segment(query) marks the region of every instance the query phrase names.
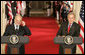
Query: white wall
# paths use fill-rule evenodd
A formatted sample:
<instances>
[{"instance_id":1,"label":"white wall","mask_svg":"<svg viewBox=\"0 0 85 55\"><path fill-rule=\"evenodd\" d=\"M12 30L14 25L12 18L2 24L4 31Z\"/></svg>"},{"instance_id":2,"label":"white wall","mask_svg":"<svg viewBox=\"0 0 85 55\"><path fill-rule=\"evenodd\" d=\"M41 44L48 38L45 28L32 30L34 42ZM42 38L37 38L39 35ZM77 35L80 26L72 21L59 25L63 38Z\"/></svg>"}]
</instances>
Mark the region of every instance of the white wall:
<instances>
[{"instance_id":1,"label":"white wall","mask_svg":"<svg viewBox=\"0 0 85 55\"><path fill-rule=\"evenodd\" d=\"M80 17L79 12L80 14L81 5L82 1L76 1L74 2L74 6L73 10L76 15L75 23L76 22L77 22L77 24ZM78 54L82 54L82 53L77 45L77 49L76 53Z\"/></svg>"},{"instance_id":2,"label":"white wall","mask_svg":"<svg viewBox=\"0 0 85 55\"><path fill-rule=\"evenodd\" d=\"M3 3L1 0L1 36L2 36L5 30L6 25L5 12L5 3L7 2L3 1ZM4 54L5 52L5 48L6 44L1 44L1 54Z\"/></svg>"},{"instance_id":3,"label":"white wall","mask_svg":"<svg viewBox=\"0 0 85 55\"><path fill-rule=\"evenodd\" d=\"M78 21L80 17L80 14L79 16L81 5L82 1L76 1L74 2L74 6L73 10L76 15L76 20L75 20L78 24Z\"/></svg>"}]
</instances>

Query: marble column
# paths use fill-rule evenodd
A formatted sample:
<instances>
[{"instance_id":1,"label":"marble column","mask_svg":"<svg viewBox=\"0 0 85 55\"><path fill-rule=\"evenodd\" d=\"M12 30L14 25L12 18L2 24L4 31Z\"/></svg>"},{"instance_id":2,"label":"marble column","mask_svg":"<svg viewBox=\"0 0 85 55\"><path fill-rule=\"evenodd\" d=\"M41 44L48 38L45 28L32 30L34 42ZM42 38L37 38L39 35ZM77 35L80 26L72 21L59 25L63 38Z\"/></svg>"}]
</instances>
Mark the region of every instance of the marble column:
<instances>
[{"instance_id":1,"label":"marble column","mask_svg":"<svg viewBox=\"0 0 85 55\"><path fill-rule=\"evenodd\" d=\"M6 22L5 13L5 6L6 2L5 1L1 1L1 36L3 36L6 26ZM6 44L1 44L1 54L5 54L5 48Z\"/></svg>"}]
</instances>

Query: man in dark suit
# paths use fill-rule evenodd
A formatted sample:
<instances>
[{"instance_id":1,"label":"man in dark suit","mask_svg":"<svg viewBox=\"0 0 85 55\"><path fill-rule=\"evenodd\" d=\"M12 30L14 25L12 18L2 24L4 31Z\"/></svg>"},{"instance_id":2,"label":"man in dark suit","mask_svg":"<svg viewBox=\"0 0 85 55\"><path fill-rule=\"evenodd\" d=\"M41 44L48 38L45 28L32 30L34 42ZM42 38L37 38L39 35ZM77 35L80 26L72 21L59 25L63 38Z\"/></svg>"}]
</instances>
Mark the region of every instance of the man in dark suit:
<instances>
[{"instance_id":1,"label":"man in dark suit","mask_svg":"<svg viewBox=\"0 0 85 55\"><path fill-rule=\"evenodd\" d=\"M72 36L73 37L78 37L80 33L80 28L79 23L78 25L75 21L74 23L75 19L75 14L72 12L68 14L68 22L64 22L62 23L60 28L57 34L57 36L61 36L64 37L68 35ZM60 44L59 53L62 54L64 53L63 50L62 46ZM76 52L76 44L75 46L72 50L72 53L75 54Z\"/></svg>"},{"instance_id":2,"label":"man in dark suit","mask_svg":"<svg viewBox=\"0 0 85 55\"><path fill-rule=\"evenodd\" d=\"M22 17L18 14L16 16L15 15L14 24L8 25L6 28L4 35L5 36L15 35L20 36L29 35L27 36L31 35L31 32L30 31L25 24L25 23L26 22L22 21ZM23 54L25 53L24 46L25 45L22 45L19 50L21 51L18 53ZM10 47L7 47L7 54L10 54Z\"/></svg>"}]
</instances>

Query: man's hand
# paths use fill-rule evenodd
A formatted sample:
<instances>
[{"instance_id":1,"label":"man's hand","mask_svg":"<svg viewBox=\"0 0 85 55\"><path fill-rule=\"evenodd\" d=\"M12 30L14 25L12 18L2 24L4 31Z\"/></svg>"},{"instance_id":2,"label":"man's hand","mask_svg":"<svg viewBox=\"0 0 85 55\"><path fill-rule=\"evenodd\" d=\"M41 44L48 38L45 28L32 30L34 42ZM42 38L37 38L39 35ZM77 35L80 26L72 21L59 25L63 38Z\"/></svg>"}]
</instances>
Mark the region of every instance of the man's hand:
<instances>
[{"instance_id":1,"label":"man's hand","mask_svg":"<svg viewBox=\"0 0 85 55\"><path fill-rule=\"evenodd\" d=\"M23 20L22 22L22 26L25 26L25 22Z\"/></svg>"}]
</instances>

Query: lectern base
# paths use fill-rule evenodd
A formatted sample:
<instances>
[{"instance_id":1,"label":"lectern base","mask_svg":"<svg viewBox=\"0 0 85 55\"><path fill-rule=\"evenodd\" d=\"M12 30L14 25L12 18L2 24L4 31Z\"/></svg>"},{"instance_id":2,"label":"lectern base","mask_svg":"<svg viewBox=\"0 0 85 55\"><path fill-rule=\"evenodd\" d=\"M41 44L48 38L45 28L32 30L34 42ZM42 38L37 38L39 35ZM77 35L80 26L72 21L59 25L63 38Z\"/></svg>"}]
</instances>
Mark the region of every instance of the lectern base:
<instances>
[{"instance_id":1,"label":"lectern base","mask_svg":"<svg viewBox=\"0 0 85 55\"><path fill-rule=\"evenodd\" d=\"M72 54L72 52L71 48L65 48L64 50L64 54Z\"/></svg>"},{"instance_id":2,"label":"lectern base","mask_svg":"<svg viewBox=\"0 0 85 55\"><path fill-rule=\"evenodd\" d=\"M11 54L19 54L19 48L11 48Z\"/></svg>"}]
</instances>

